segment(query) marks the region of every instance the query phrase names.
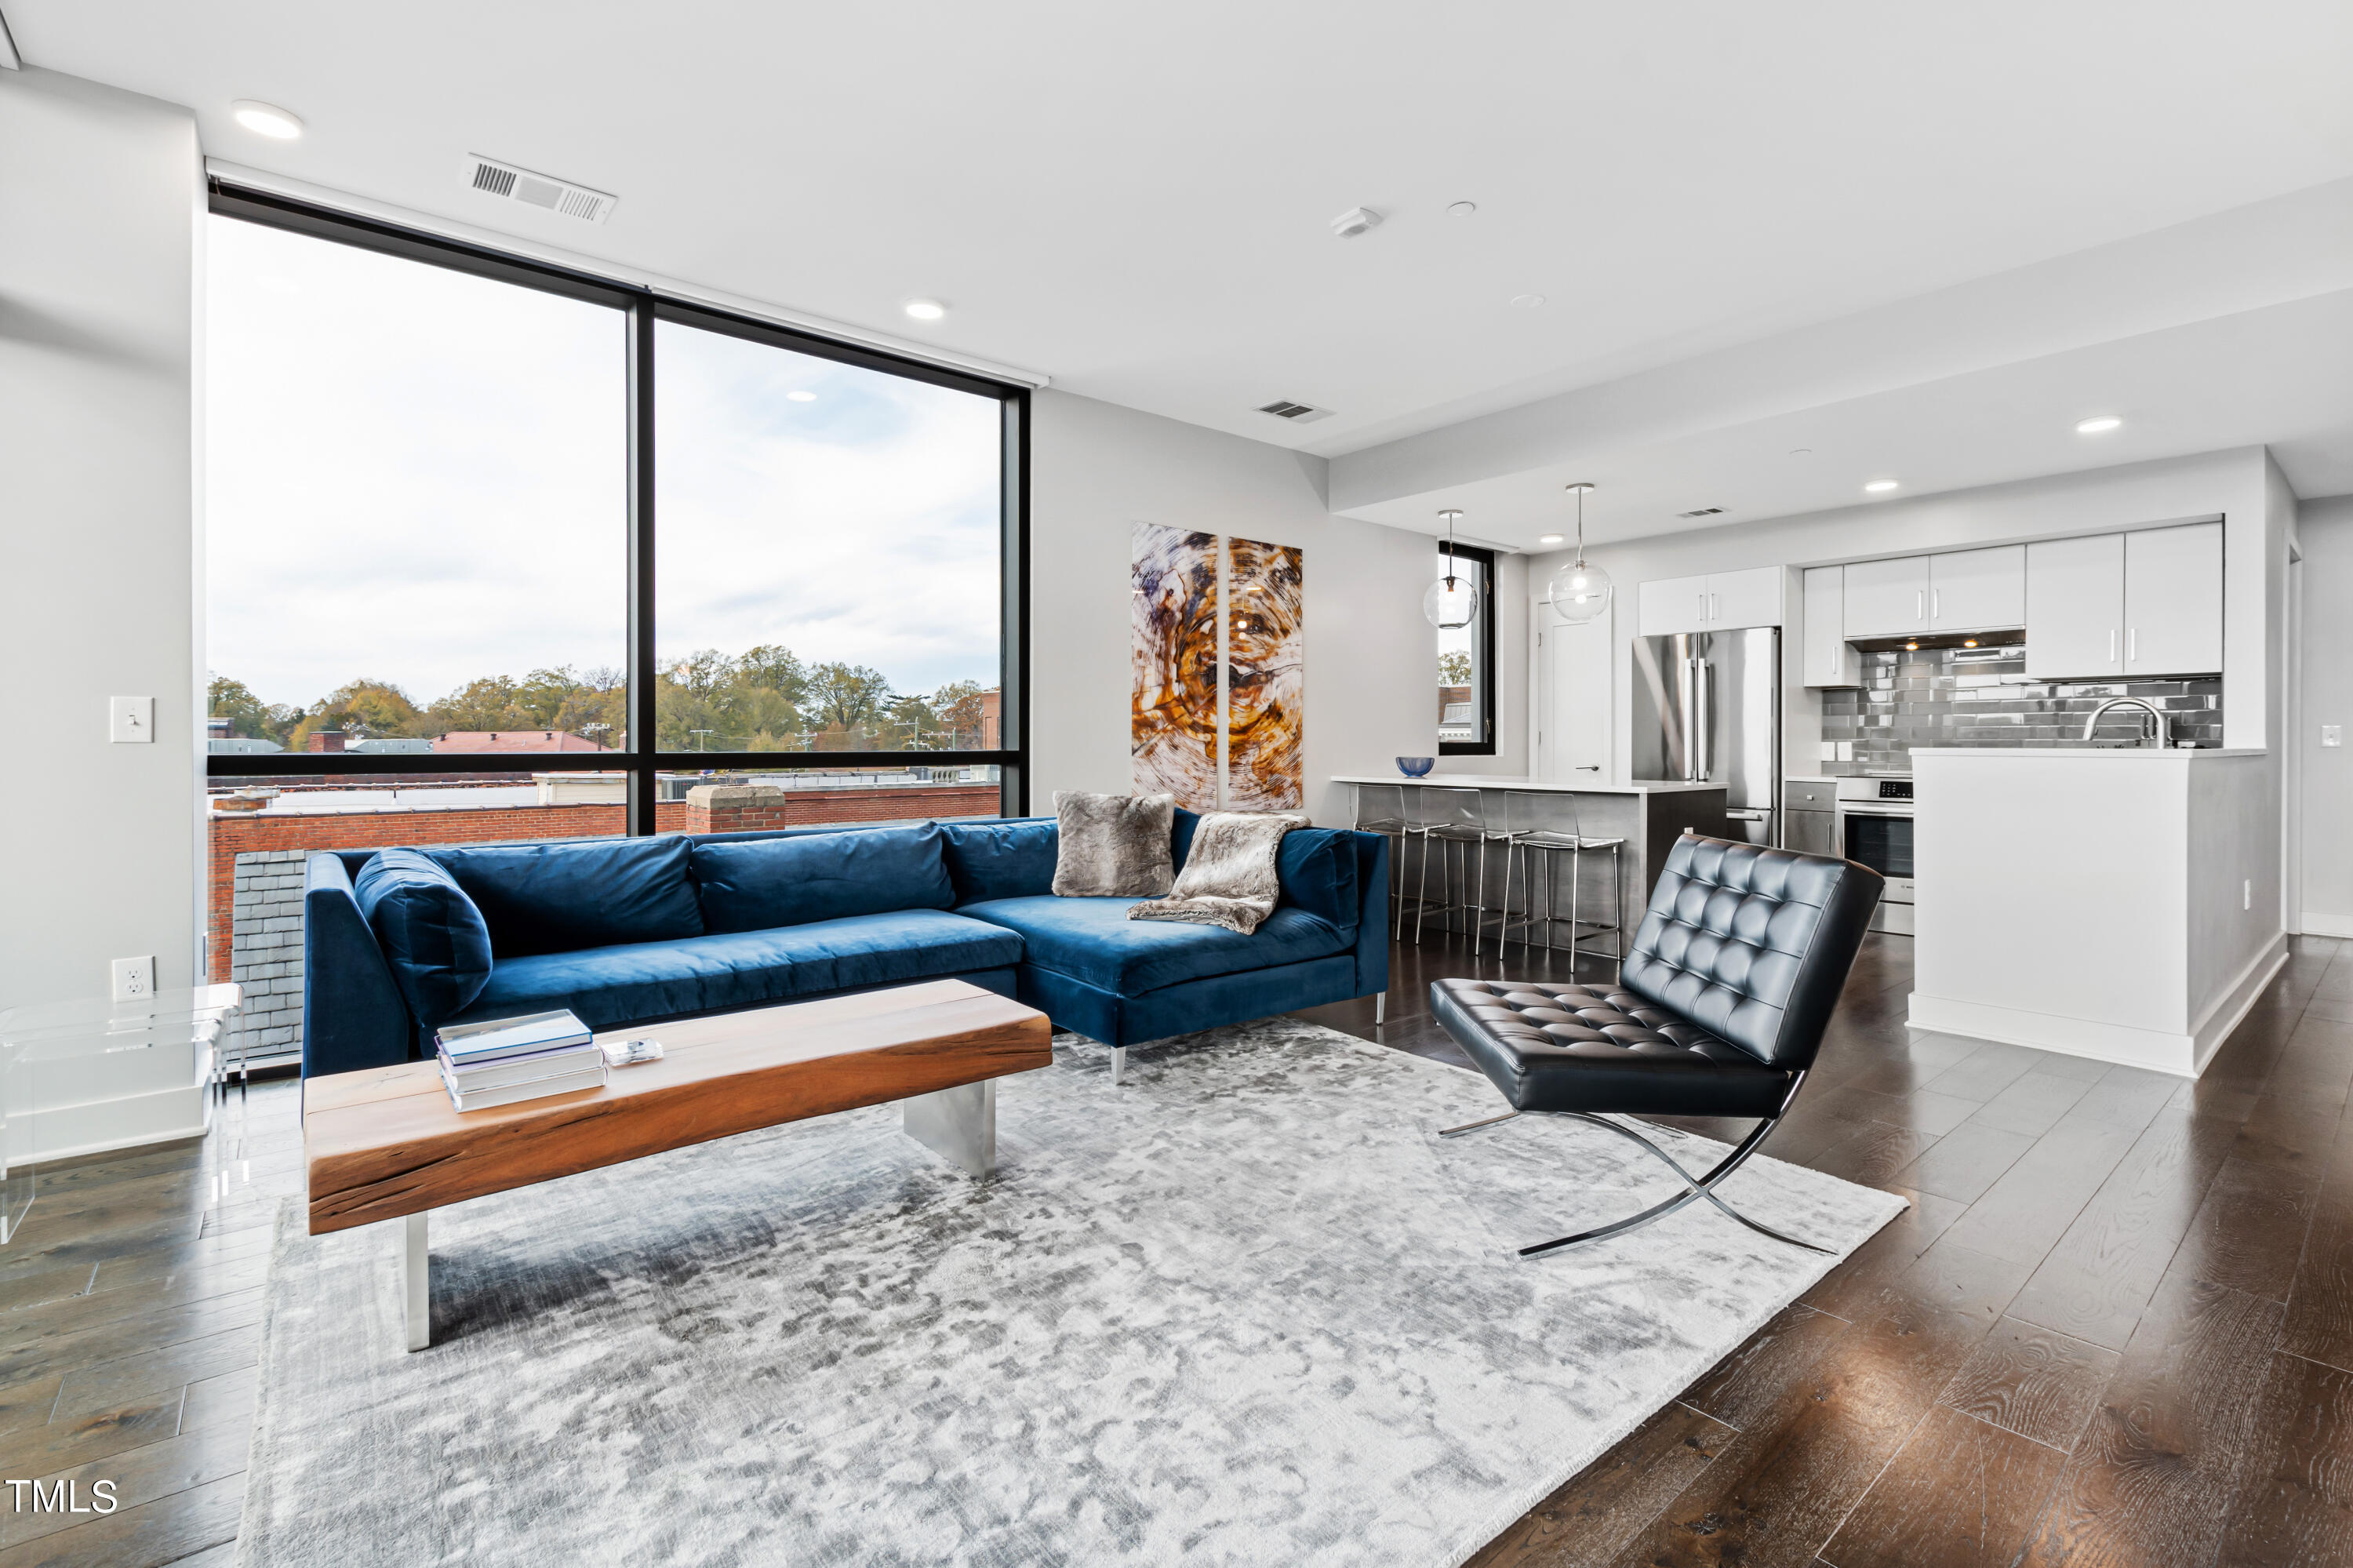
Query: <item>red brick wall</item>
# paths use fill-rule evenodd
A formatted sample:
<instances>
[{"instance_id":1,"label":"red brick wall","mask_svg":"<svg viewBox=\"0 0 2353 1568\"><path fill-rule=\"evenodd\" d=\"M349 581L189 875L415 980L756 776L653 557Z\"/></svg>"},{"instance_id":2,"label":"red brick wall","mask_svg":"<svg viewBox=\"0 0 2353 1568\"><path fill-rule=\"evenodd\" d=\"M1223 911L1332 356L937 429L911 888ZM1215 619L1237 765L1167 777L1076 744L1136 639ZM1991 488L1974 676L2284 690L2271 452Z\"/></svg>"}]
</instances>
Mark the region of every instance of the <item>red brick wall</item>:
<instances>
[{"instance_id":1,"label":"red brick wall","mask_svg":"<svg viewBox=\"0 0 2353 1568\"><path fill-rule=\"evenodd\" d=\"M617 835L626 832L625 808L617 803L581 804L342 813L216 812L210 816L207 956L208 980L225 982L229 977L232 948L235 860L238 853L289 850L371 849L397 844L448 844ZM995 815L999 806L996 785L937 785L900 789L791 791L782 806L707 811L681 801L657 803L658 832L734 832L812 824Z\"/></svg>"}]
</instances>

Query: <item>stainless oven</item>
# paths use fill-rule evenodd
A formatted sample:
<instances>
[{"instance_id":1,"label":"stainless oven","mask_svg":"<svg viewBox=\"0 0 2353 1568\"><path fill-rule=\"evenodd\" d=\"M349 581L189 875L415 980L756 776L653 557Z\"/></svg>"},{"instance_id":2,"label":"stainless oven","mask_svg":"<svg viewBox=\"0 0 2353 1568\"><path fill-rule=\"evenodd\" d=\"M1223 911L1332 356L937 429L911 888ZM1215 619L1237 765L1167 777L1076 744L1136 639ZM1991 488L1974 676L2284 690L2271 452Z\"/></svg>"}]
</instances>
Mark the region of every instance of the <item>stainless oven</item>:
<instances>
[{"instance_id":1,"label":"stainless oven","mask_svg":"<svg viewBox=\"0 0 2353 1568\"><path fill-rule=\"evenodd\" d=\"M1838 853L1880 873L1887 882L1870 926L1874 930L1908 935L1914 932L1914 781L1909 776L1841 778L1837 782L1835 829Z\"/></svg>"}]
</instances>

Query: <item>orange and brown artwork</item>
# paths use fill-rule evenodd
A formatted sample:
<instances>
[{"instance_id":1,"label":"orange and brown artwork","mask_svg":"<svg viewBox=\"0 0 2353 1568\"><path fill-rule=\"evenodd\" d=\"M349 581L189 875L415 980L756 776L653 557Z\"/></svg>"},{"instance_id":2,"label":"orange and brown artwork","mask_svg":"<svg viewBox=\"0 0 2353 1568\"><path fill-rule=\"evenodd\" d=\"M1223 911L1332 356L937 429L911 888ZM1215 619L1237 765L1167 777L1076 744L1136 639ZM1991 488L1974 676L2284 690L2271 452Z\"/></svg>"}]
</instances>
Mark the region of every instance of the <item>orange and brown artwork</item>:
<instances>
[{"instance_id":1,"label":"orange and brown artwork","mask_svg":"<svg viewBox=\"0 0 2353 1568\"><path fill-rule=\"evenodd\" d=\"M1200 812L1217 809L1219 553L1217 536L1138 522L1132 524L1132 705L1131 747L1134 786L1139 793L1173 792L1179 806Z\"/></svg>"},{"instance_id":2,"label":"orange and brown artwork","mask_svg":"<svg viewBox=\"0 0 2353 1568\"><path fill-rule=\"evenodd\" d=\"M1239 811L1298 809L1303 799L1303 562L1298 548L1229 538L1228 584L1230 619L1228 655L1228 809Z\"/></svg>"}]
</instances>

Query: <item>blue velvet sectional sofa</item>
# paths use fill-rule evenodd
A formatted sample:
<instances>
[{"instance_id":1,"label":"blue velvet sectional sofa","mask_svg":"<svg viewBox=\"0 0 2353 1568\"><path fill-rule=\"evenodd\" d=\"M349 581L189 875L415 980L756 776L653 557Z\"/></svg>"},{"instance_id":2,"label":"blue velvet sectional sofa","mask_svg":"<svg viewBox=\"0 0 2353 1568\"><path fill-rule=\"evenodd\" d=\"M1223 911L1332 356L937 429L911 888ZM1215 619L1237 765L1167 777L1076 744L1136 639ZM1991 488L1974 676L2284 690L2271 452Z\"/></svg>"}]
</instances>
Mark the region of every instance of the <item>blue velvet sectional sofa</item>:
<instances>
[{"instance_id":1,"label":"blue velvet sectional sofa","mask_svg":"<svg viewBox=\"0 0 2353 1568\"><path fill-rule=\"evenodd\" d=\"M430 1054L432 1032L444 1024L567 1007L597 1030L953 977L1018 998L1064 1027L1114 1047L1386 991L1388 842L1377 834L1295 829L1281 846L1279 907L1250 937L1210 926L1126 920L1127 898L1055 898L1056 822L1033 819L418 849L320 852L306 863L304 1076L396 1064ZM1179 810L1171 850L1180 869L1199 819Z\"/></svg>"}]
</instances>

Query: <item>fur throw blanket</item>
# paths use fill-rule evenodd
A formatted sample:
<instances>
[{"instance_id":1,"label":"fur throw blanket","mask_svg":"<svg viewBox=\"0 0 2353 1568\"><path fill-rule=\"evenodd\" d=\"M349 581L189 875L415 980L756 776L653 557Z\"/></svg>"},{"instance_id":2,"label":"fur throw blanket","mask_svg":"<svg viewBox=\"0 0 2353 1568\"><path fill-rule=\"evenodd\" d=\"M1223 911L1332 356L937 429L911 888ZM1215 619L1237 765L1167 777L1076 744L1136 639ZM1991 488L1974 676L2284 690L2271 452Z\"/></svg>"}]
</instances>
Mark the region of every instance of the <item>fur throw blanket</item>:
<instances>
[{"instance_id":1,"label":"fur throw blanket","mask_svg":"<svg viewBox=\"0 0 2353 1568\"><path fill-rule=\"evenodd\" d=\"M1215 812L1201 817L1186 863L1168 897L1132 906L1128 918L1218 925L1249 936L1273 912L1280 893L1276 862L1283 836L1293 828L1310 825L1305 814Z\"/></svg>"}]
</instances>

